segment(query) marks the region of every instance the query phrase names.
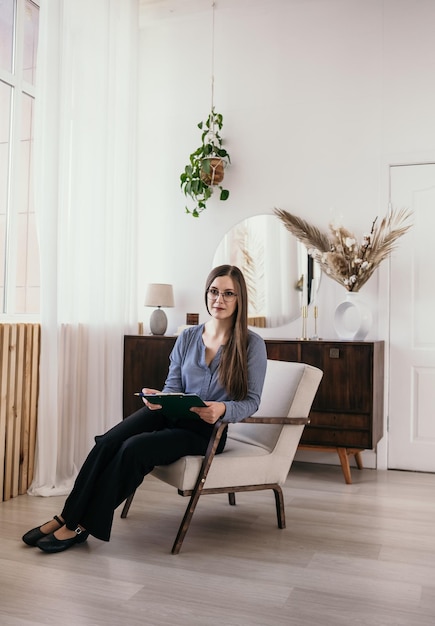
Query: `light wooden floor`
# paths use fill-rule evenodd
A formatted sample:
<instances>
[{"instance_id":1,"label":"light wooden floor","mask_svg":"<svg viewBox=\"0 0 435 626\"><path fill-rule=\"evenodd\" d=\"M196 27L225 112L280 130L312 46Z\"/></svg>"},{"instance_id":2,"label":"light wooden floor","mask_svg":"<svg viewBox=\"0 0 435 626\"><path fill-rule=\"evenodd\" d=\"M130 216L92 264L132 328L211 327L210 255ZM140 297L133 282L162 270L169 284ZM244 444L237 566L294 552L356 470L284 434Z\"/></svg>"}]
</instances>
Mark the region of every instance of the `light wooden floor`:
<instances>
[{"instance_id":1,"label":"light wooden floor","mask_svg":"<svg viewBox=\"0 0 435 626\"><path fill-rule=\"evenodd\" d=\"M52 556L24 545L20 538L25 531L59 513L63 499L21 496L0 505L0 625L113 626L131 625L170 626L281 626L435 626L435 475L392 471L352 470L354 484L345 485L340 467L295 462L285 488L287 529L277 529L272 492L237 494L237 507L229 507L226 496L203 496L180 554L174 557L169 551L187 500L154 478L147 478L137 494L128 518L122 521L117 511L110 544L90 538L86 544Z\"/></svg>"}]
</instances>

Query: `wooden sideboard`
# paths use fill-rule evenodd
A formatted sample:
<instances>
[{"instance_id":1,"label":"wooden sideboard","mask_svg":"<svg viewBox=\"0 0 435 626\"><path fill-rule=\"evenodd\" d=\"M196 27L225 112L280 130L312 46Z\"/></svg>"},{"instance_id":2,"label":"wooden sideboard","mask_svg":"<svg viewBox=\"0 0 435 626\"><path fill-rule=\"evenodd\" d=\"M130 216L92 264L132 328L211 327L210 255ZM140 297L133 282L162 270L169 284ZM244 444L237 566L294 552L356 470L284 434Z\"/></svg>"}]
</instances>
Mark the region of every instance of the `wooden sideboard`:
<instances>
[{"instance_id":1,"label":"wooden sideboard","mask_svg":"<svg viewBox=\"0 0 435 626\"><path fill-rule=\"evenodd\" d=\"M299 448L337 452L346 482L352 483L349 456L354 455L358 468L362 469L361 450L374 449L383 435L384 371L384 342L346 341L311 341L276 339L265 339L268 359L302 362L313 365L323 370L324 374L310 412L310 424L305 427ZM127 335L124 340L123 412L125 417L142 406L142 401L133 394L144 386L161 389L165 380L169 363L169 355L177 337L171 336L155 336Z\"/></svg>"}]
</instances>

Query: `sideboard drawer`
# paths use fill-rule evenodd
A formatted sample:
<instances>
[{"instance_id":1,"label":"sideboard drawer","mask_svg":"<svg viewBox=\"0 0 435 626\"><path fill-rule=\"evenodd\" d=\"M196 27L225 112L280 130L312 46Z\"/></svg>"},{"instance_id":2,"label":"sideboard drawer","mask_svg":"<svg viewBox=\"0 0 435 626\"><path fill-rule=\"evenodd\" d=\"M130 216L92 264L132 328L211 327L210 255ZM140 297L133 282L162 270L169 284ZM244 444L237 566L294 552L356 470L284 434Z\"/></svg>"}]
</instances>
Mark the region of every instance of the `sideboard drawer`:
<instances>
[{"instance_id":1,"label":"sideboard drawer","mask_svg":"<svg viewBox=\"0 0 435 626\"><path fill-rule=\"evenodd\" d=\"M343 429L364 430L371 431L371 415L367 414L334 413L313 411L310 414L310 425L318 427L329 427Z\"/></svg>"},{"instance_id":2,"label":"sideboard drawer","mask_svg":"<svg viewBox=\"0 0 435 626\"><path fill-rule=\"evenodd\" d=\"M300 443L307 445L352 448L358 448L362 450L372 448L372 443L370 431L364 431L327 428L319 427L312 428L305 426Z\"/></svg>"}]
</instances>

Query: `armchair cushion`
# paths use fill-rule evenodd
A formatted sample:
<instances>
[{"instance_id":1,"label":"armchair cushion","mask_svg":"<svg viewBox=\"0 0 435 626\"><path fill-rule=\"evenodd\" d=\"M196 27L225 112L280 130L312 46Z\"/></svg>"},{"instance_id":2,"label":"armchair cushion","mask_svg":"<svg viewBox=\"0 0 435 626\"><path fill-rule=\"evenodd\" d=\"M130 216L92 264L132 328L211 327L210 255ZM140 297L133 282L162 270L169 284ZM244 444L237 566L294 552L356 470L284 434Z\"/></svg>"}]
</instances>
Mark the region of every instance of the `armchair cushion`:
<instances>
[{"instance_id":1,"label":"armchair cushion","mask_svg":"<svg viewBox=\"0 0 435 626\"><path fill-rule=\"evenodd\" d=\"M277 483L281 485L285 482L293 458L303 430L304 425L287 425L283 430L283 435L274 451L269 453L263 447L235 440L228 438L225 449L221 454L215 456L204 485L205 489L225 488L229 485L236 487L244 485L252 485ZM189 491L194 489L203 460L203 456L185 456L170 465L156 467L152 473L157 478L175 487L180 491Z\"/></svg>"},{"instance_id":2,"label":"armchair cushion","mask_svg":"<svg viewBox=\"0 0 435 626\"><path fill-rule=\"evenodd\" d=\"M309 403L308 412L312 401L312 395L309 388L304 393L303 378L306 373L305 364L268 360L267 367L267 373L264 384L261 402L258 410L252 417L308 416L307 403ZM231 424L228 435L231 439L262 447L269 452L273 449L276 444L282 428L282 424L273 425L269 424L237 423ZM297 399L297 407L292 405Z\"/></svg>"}]
</instances>

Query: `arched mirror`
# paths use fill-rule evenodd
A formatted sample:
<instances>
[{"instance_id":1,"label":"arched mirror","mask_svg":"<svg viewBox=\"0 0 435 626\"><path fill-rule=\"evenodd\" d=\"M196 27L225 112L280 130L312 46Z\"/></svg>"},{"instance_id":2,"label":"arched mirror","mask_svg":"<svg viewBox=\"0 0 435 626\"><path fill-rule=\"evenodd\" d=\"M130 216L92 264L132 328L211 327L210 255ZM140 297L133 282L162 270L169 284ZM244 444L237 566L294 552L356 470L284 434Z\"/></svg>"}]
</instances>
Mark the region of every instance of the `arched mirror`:
<instances>
[{"instance_id":1,"label":"arched mirror","mask_svg":"<svg viewBox=\"0 0 435 626\"><path fill-rule=\"evenodd\" d=\"M258 215L244 220L236 225L226 234L216 250L213 261L213 266L229 263L238 266L243 272L248 286L249 307L248 312L250 325L258 327L277 327L297 320L301 314L301 307L304 301L310 303L315 296L320 280L321 270L308 254L305 246L299 242L285 227L277 217L272 215Z\"/></svg>"}]
</instances>

